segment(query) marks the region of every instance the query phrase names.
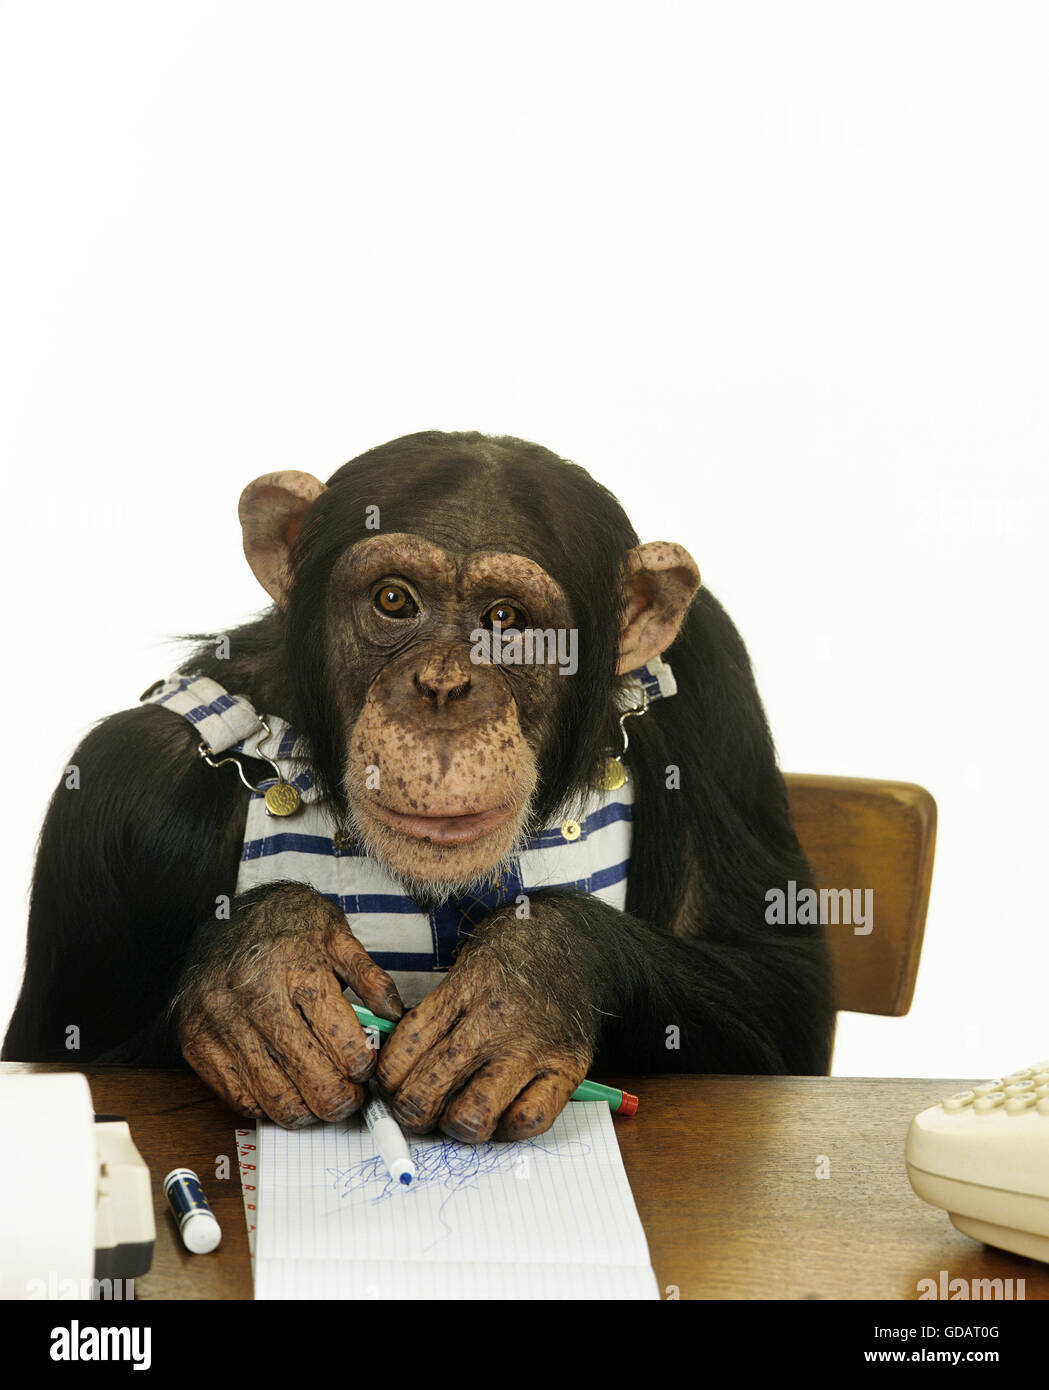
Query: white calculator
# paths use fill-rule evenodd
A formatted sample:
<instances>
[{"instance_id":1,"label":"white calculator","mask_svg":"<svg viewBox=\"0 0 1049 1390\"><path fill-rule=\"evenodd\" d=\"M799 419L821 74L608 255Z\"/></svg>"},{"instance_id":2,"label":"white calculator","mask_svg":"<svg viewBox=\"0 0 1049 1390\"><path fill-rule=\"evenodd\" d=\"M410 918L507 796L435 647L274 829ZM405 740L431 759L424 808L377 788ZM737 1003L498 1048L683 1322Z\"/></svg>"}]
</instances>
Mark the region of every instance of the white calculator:
<instances>
[{"instance_id":1,"label":"white calculator","mask_svg":"<svg viewBox=\"0 0 1049 1390\"><path fill-rule=\"evenodd\" d=\"M1049 1263L1049 1059L1003 1077L948 1096L942 1102L920 1113L911 1123L905 1153L909 1180L918 1197L946 1211L957 1229L979 1241Z\"/></svg>"}]
</instances>

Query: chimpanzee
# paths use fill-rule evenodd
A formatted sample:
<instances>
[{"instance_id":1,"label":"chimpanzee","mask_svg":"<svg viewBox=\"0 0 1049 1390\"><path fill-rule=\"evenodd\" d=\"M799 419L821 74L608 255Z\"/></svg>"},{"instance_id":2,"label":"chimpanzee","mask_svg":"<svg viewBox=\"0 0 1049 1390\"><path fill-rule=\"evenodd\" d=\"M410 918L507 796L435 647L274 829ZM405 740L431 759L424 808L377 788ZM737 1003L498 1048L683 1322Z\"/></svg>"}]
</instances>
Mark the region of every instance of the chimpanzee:
<instances>
[{"instance_id":1,"label":"chimpanzee","mask_svg":"<svg viewBox=\"0 0 1049 1390\"><path fill-rule=\"evenodd\" d=\"M372 1071L409 1131L439 1129L462 1141L523 1137L547 1130L586 1072L826 1073L834 1022L826 947L818 927L769 925L767 891L812 882L792 825L764 714L741 638L680 544L640 542L618 502L580 467L519 438L422 431L370 450L338 470L327 484L296 470L257 478L239 502L246 558L275 606L235 631L204 639L178 672L87 735L53 797L42 834L32 893L25 980L2 1053L12 1059L189 1063L236 1111L294 1126L345 1117L361 1104ZM342 989L397 1025L377 1055Z\"/></svg>"}]
</instances>

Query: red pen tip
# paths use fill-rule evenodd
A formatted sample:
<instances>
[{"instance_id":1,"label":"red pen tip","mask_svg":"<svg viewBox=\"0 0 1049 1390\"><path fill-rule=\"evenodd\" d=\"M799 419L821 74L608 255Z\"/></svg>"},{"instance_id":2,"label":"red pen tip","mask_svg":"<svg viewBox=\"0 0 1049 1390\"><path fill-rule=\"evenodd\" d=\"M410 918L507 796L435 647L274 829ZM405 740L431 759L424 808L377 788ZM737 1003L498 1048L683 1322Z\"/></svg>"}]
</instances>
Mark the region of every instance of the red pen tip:
<instances>
[{"instance_id":1,"label":"red pen tip","mask_svg":"<svg viewBox=\"0 0 1049 1390\"><path fill-rule=\"evenodd\" d=\"M623 1090L622 1095L622 1101L616 1112L617 1113L624 1116L633 1116L636 1112L639 1104L638 1097Z\"/></svg>"}]
</instances>

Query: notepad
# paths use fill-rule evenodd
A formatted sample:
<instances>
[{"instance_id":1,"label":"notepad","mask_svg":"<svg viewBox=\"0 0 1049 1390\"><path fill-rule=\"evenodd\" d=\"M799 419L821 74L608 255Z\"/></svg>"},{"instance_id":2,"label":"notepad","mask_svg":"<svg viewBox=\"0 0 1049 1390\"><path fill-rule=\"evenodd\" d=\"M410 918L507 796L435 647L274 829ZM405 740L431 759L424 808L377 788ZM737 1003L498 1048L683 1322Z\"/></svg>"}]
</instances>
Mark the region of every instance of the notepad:
<instances>
[{"instance_id":1,"label":"notepad","mask_svg":"<svg viewBox=\"0 0 1049 1390\"><path fill-rule=\"evenodd\" d=\"M570 1103L547 1134L523 1141L464 1145L440 1135L409 1139L418 1175L409 1189L391 1181L361 1118L291 1132L264 1121L257 1126L257 1169L241 1176L253 1179L254 1255L256 1299L315 1299L651 1299L659 1296L643 1230L624 1171L609 1107L602 1103Z\"/></svg>"}]
</instances>

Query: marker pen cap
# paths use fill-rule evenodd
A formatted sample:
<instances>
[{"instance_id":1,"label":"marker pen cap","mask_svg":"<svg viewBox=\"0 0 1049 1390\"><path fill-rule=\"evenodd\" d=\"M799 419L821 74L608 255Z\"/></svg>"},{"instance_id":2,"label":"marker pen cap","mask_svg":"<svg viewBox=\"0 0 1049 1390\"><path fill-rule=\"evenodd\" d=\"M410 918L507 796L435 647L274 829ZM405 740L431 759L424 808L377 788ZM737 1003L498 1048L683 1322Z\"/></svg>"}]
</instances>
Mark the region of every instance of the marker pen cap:
<instances>
[{"instance_id":1,"label":"marker pen cap","mask_svg":"<svg viewBox=\"0 0 1049 1390\"><path fill-rule=\"evenodd\" d=\"M221 1230L213 1213L195 1212L188 1215L180 1227L181 1237L187 1249L192 1253L208 1254L219 1246L221 1239Z\"/></svg>"}]
</instances>

